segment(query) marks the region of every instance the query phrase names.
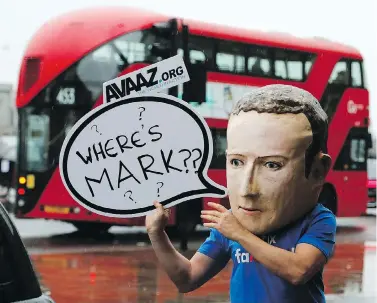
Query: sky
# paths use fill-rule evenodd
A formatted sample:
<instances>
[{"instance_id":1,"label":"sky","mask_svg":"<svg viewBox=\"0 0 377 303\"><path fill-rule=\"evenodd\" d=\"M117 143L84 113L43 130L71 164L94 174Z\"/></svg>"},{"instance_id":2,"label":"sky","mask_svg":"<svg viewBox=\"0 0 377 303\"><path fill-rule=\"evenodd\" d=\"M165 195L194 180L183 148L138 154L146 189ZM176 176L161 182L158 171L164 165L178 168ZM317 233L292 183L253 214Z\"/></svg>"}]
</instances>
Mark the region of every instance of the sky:
<instances>
[{"instance_id":1,"label":"sky","mask_svg":"<svg viewBox=\"0 0 377 303\"><path fill-rule=\"evenodd\" d=\"M244 0L221 1L211 0L190 0L186 1L174 0L139 0L135 1L123 0L68 0L62 1L40 0L10 0L0 1L0 83L11 83L16 85L22 54L28 41L36 30L45 22L53 17L79 8L103 6L130 6L143 8L169 15L240 27L260 30L286 32L298 36L319 36L351 45L359 49L364 56L366 71L367 84L370 92L372 128L375 134L377 129L377 88L375 84L377 77L377 21L373 21L377 8L376 0L345 1L341 0L318 0L314 1L288 0L281 1L277 0L250 1Z\"/></svg>"}]
</instances>

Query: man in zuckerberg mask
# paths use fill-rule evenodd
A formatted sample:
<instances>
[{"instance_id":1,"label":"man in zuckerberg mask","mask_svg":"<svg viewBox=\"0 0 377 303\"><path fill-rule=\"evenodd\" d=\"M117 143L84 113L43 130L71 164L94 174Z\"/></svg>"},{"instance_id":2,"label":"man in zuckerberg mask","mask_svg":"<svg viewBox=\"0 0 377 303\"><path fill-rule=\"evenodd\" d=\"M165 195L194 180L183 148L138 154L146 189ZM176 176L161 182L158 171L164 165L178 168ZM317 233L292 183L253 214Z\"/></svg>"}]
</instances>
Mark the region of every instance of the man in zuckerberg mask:
<instances>
[{"instance_id":1,"label":"man in zuckerberg mask","mask_svg":"<svg viewBox=\"0 0 377 303\"><path fill-rule=\"evenodd\" d=\"M327 152L327 137L328 125L327 116L316 99L308 92L293 86L281 85L269 85L252 91L239 100L233 109L229 121L227 132L227 184L231 209L229 210L216 203L208 203L214 209L202 211L202 218L207 222L203 224L211 229L209 236L190 260L181 255L172 245L164 230L167 223L168 213L161 204L155 201L156 211L146 217L146 225L152 245L161 264L180 292L189 292L198 288L224 268L231 258L233 264L233 269L230 285L230 295L231 303L260 303L325 302L324 289L322 277L323 268L333 253L336 230L336 220L332 212L317 202L327 174L331 166L331 159Z\"/></svg>"}]
</instances>

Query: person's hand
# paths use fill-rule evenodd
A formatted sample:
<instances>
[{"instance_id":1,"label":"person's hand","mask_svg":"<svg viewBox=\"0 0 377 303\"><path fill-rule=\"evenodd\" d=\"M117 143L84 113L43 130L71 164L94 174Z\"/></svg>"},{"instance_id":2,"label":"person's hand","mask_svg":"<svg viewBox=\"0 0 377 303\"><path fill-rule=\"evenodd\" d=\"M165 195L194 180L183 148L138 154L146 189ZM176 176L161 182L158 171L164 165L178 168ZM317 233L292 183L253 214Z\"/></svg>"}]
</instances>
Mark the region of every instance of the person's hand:
<instances>
[{"instance_id":1,"label":"person's hand","mask_svg":"<svg viewBox=\"0 0 377 303\"><path fill-rule=\"evenodd\" d=\"M227 238L232 240L237 241L243 233L248 232L239 222L234 215L223 206L217 203L210 202L207 204L216 210L202 210L201 218L210 221L209 223L204 223L203 225L210 228L214 228L217 230Z\"/></svg>"},{"instance_id":2,"label":"person's hand","mask_svg":"<svg viewBox=\"0 0 377 303\"><path fill-rule=\"evenodd\" d=\"M159 202L155 201L154 200L154 205L157 209L155 211L146 216L145 223L148 234L157 233L162 232L165 228L168 222L170 211L169 209L164 209L164 208Z\"/></svg>"}]
</instances>

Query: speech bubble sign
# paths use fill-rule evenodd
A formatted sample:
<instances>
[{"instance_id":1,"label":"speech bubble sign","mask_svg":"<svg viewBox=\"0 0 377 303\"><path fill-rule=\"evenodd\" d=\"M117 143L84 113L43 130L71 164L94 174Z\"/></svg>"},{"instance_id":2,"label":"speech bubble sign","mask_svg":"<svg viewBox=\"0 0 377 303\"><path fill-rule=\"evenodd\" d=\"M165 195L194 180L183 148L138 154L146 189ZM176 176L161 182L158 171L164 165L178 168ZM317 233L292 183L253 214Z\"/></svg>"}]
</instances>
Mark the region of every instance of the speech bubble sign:
<instances>
[{"instance_id":1,"label":"speech bubble sign","mask_svg":"<svg viewBox=\"0 0 377 303\"><path fill-rule=\"evenodd\" d=\"M98 214L113 217L135 217L144 215L155 209L152 201L157 200L167 208L188 200L203 197L226 197L226 188L212 181L207 175L213 152L213 144L211 132L205 120L186 102L166 94L157 93L146 96L128 97L118 101L104 104L96 108L80 119L70 131L64 141L60 155L60 173L64 184L71 196L84 207Z\"/></svg>"}]
</instances>

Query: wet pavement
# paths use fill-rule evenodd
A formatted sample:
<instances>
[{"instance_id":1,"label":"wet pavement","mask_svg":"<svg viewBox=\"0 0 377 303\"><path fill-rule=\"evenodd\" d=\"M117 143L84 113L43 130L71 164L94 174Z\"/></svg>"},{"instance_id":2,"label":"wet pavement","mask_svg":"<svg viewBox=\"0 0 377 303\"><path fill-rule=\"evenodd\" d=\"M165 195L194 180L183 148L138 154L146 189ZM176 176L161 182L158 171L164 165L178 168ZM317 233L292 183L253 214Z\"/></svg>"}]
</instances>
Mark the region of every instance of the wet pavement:
<instances>
[{"instance_id":1,"label":"wet pavement","mask_svg":"<svg viewBox=\"0 0 377 303\"><path fill-rule=\"evenodd\" d=\"M41 281L43 285L49 288L56 302L107 303L129 302L138 303L158 303L189 302L193 303L216 302L228 302L228 285L232 267L230 263L219 275L196 291L183 295L178 293L169 279L157 264L154 253L149 247L145 248L109 247L90 252L84 250L73 253L61 253L33 255L32 260L37 270L41 275ZM369 266L375 265L375 246L366 246L362 244L339 244L334 257L327 266L324 272L325 292L332 300L339 299L337 295L342 294L348 297L362 294L366 284L372 284L375 271L371 272L368 278L363 272L366 265L366 258L371 258ZM368 292L363 294L373 298L372 287ZM191 256L195 251L189 251L185 256Z\"/></svg>"},{"instance_id":2,"label":"wet pavement","mask_svg":"<svg viewBox=\"0 0 377 303\"><path fill-rule=\"evenodd\" d=\"M188 294L179 294L167 276L158 265L153 251L149 245L148 237L143 231L130 233L130 228L112 228L111 233L101 237L91 238L84 238L76 232L69 232L63 231L52 236L40 237L26 236L24 240L43 287L49 290L52 296L57 303L183 303L214 303L229 302L228 296L229 282L232 267L231 263L217 276L199 289ZM334 256L325 268L324 275L325 291L328 302L377 302L376 279L376 216L360 217L361 218L341 219L338 222L337 243ZM208 233L205 229L196 233L192 238L189 244L189 250L183 254L190 258ZM24 223L22 221L20 233L23 234ZM178 245L177 238L172 237L174 244Z\"/></svg>"}]
</instances>

